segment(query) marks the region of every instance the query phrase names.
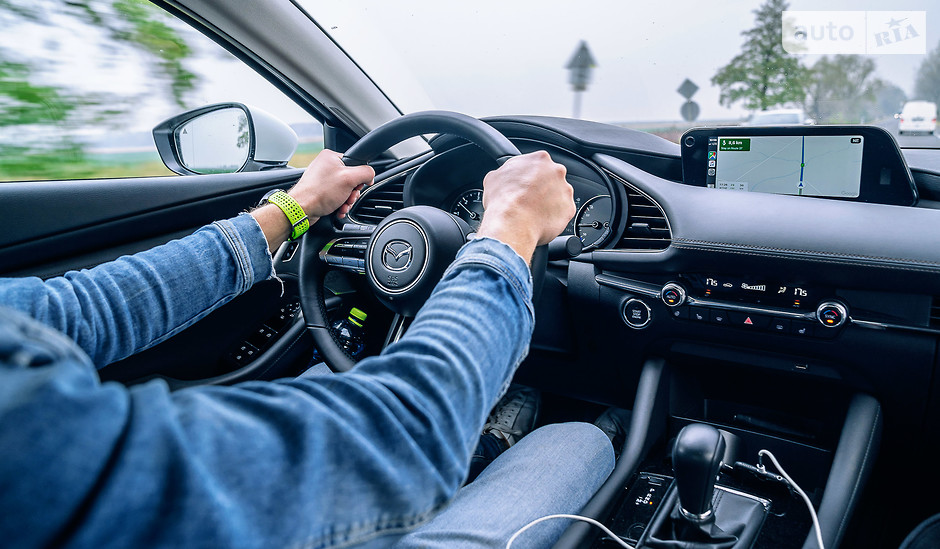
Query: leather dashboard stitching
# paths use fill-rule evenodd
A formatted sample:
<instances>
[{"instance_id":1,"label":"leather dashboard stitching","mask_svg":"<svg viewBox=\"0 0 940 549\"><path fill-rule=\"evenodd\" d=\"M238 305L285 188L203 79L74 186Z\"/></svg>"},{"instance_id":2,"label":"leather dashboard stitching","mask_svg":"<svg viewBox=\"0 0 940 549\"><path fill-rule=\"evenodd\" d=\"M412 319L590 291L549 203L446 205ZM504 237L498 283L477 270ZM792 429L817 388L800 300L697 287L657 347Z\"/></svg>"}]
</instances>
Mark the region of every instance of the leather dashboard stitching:
<instances>
[{"instance_id":1,"label":"leather dashboard stitching","mask_svg":"<svg viewBox=\"0 0 940 549\"><path fill-rule=\"evenodd\" d=\"M832 258L819 252L814 252L763 247L751 247L751 251L746 251L748 247L740 245L724 244L728 248L722 248L720 243L705 243L701 241L683 240L693 244L704 243L700 246L692 245L684 246L674 238L672 246L679 249L720 252L759 257L777 257L787 259L799 259L816 262L838 264L854 264L861 261L876 262L875 267L892 269L933 273L940 271L940 262L908 259L901 259L856 255L833 252L829 255L841 257L842 261ZM731 249L732 245L744 249ZM776 253L758 253L762 251Z\"/></svg>"},{"instance_id":2,"label":"leather dashboard stitching","mask_svg":"<svg viewBox=\"0 0 940 549\"><path fill-rule=\"evenodd\" d=\"M810 255L818 255L835 256L852 259L875 260L916 263L940 266L940 262L903 258L897 258L882 256L871 256L828 251L824 252L817 251L785 248L780 248L765 246L759 246L744 244L737 244L709 241L680 238L674 238L674 240L691 244L700 244L705 246L728 247L756 250L761 250Z\"/></svg>"}]
</instances>

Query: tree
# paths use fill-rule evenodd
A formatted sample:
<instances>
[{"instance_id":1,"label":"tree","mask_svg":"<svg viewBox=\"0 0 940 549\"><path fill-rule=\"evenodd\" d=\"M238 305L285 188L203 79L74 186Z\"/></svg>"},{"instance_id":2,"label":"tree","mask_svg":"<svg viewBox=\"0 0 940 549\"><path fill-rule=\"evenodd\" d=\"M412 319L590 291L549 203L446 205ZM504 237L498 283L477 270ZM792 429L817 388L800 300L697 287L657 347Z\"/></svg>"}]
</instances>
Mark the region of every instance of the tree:
<instances>
[{"instance_id":1,"label":"tree","mask_svg":"<svg viewBox=\"0 0 940 549\"><path fill-rule=\"evenodd\" d=\"M903 89L893 84L878 80L876 86L874 87L876 99L876 111L878 116L883 117L889 117L900 112L904 103L907 101L907 96Z\"/></svg>"},{"instance_id":2,"label":"tree","mask_svg":"<svg viewBox=\"0 0 940 549\"><path fill-rule=\"evenodd\" d=\"M919 67L915 82L915 94L918 99L929 101L940 104L940 44L933 51L929 53Z\"/></svg>"},{"instance_id":3,"label":"tree","mask_svg":"<svg viewBox=\"0 0 940 549\"><path fill-rule=\"evenodd\" d=\"M80 177L87 174L82 171L85 156L83 143L73 135L75 129L94 124L119 123L127 112L135 107L137 97L120 97L111 93L61 84L49 76L61 68L54 59L16 48L0 48L0 176L7 178L22 176L55 177ZM148 62L154 89L163 85L175 104L184 107L185 95L195 88L196 76L184 67L183 62L192 52L177 30L169 25L170 16L146 0L0 0L0 26L8 36L16 36L15 29L32 25L41 28L54 20L71 20L75 25L93 29L110 47L125 46L141 53ZM57 46L53 38L45 47L54 51Z\"/></svg>"},{"instance_id":4,"label":"tree","mask_svg":"<svg viewBox=\"0 0 940 549\"><path fill-rule=\"evenodd\" d=\"M877 92L891 85L873 77L876 69L874 60L854 55L836 55L832 57L823 56L813 66L810 72L810 80L806 86L808 114L820 123L857 123L871 120L879 115L876 108Z\"/></svg>"},{"instance_id":5,"label":"tree","mask_svg":"<svg viewBox=\"0 0 940 549\"><path fill-rule=\"evenodd\" d=\"M772 107L789 103L802 103L805 97L805 87L809 71L783 49L781 14L788 6L785 0L768 0L754 12L757 18L755 27L742 33L746 38L742 51L716 73L710 82L720 87L720 104L727 106L742 100L745 107L752 110L765 110Z\"/></svg>"}]
</instances>

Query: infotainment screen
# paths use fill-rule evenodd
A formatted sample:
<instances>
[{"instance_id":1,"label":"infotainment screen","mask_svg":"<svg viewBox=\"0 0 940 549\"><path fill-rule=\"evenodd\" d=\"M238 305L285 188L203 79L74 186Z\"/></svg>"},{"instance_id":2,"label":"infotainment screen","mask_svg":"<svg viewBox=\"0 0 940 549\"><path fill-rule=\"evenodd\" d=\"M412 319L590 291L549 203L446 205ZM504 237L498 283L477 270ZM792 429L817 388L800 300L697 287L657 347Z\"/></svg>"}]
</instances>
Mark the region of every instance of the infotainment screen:
<instances>
[{"instance_id":1,"label":"infotainment screen","mask_svg":"<svg viewBox=\"0 0 940 549\"><path fill-rule=\"evenodd\" d=\"M864 139L862 135L833 135L829 136L754 136L710 137L709 142L706 186L713 188L744 191L825 197L859 197Z\"/></svg>"},{"instance_id":2,"label":"infotainment screen","mask_svg":"<svg viewBox=\"0 0 940 549\"><path fill-rule=\"evenodd\" d=\"M910 171L893 136L881 127L861 125L812 125L808 126L731 126L694 128L687 131L680 138L683 184L711 188L717 190L788 195L911 206L917 202L917 191Z\"/></svg>"}]
</instances>

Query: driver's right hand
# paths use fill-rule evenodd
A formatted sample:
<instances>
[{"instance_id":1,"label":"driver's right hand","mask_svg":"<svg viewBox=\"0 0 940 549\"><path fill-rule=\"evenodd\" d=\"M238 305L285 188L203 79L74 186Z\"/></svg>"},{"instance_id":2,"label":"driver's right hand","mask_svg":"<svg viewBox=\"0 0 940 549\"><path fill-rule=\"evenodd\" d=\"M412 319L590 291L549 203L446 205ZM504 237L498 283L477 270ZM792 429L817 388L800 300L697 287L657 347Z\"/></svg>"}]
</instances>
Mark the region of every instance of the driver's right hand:
<instances>
[{"instance_id":1,"label":"driver's right hand","mask_svg":"<svg viewBox=\"0 0 940 549\"><path fill-rule=\"evenodd\" d=\"M484 192L483 201L485 213L477 234L498 239L511 247L528 262L531 258L536 246L546 244L561 233L576 213L573 197L573 187L565 180L566 169L563 165L553 162L548 153L543 150L510 158L502 167L487 174L483 183Z\"/></svg>"}]
</instances>

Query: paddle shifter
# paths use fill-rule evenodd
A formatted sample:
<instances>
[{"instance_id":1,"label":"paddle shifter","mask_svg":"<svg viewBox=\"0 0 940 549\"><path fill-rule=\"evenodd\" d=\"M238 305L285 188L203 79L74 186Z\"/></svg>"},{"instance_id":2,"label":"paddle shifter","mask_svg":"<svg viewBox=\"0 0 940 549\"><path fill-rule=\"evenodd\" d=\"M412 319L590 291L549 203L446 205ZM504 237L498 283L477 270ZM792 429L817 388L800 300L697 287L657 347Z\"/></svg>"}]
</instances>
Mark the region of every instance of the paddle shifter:
<instances>
[{"instance_id":1,"label":"paddle shifter","mask_svg":"<svg viewBox=\"0 0 940 549\"><path fill-rule=\"evenodd\" d=\"M725 441L716 428L702 424L690 424L683 428L676 439L672 458L676 484L679 498L679 509L682 517L694 523L700 523L712 517L712 499L721 461L725 451Z\"/></svg>"}]
</instances>

